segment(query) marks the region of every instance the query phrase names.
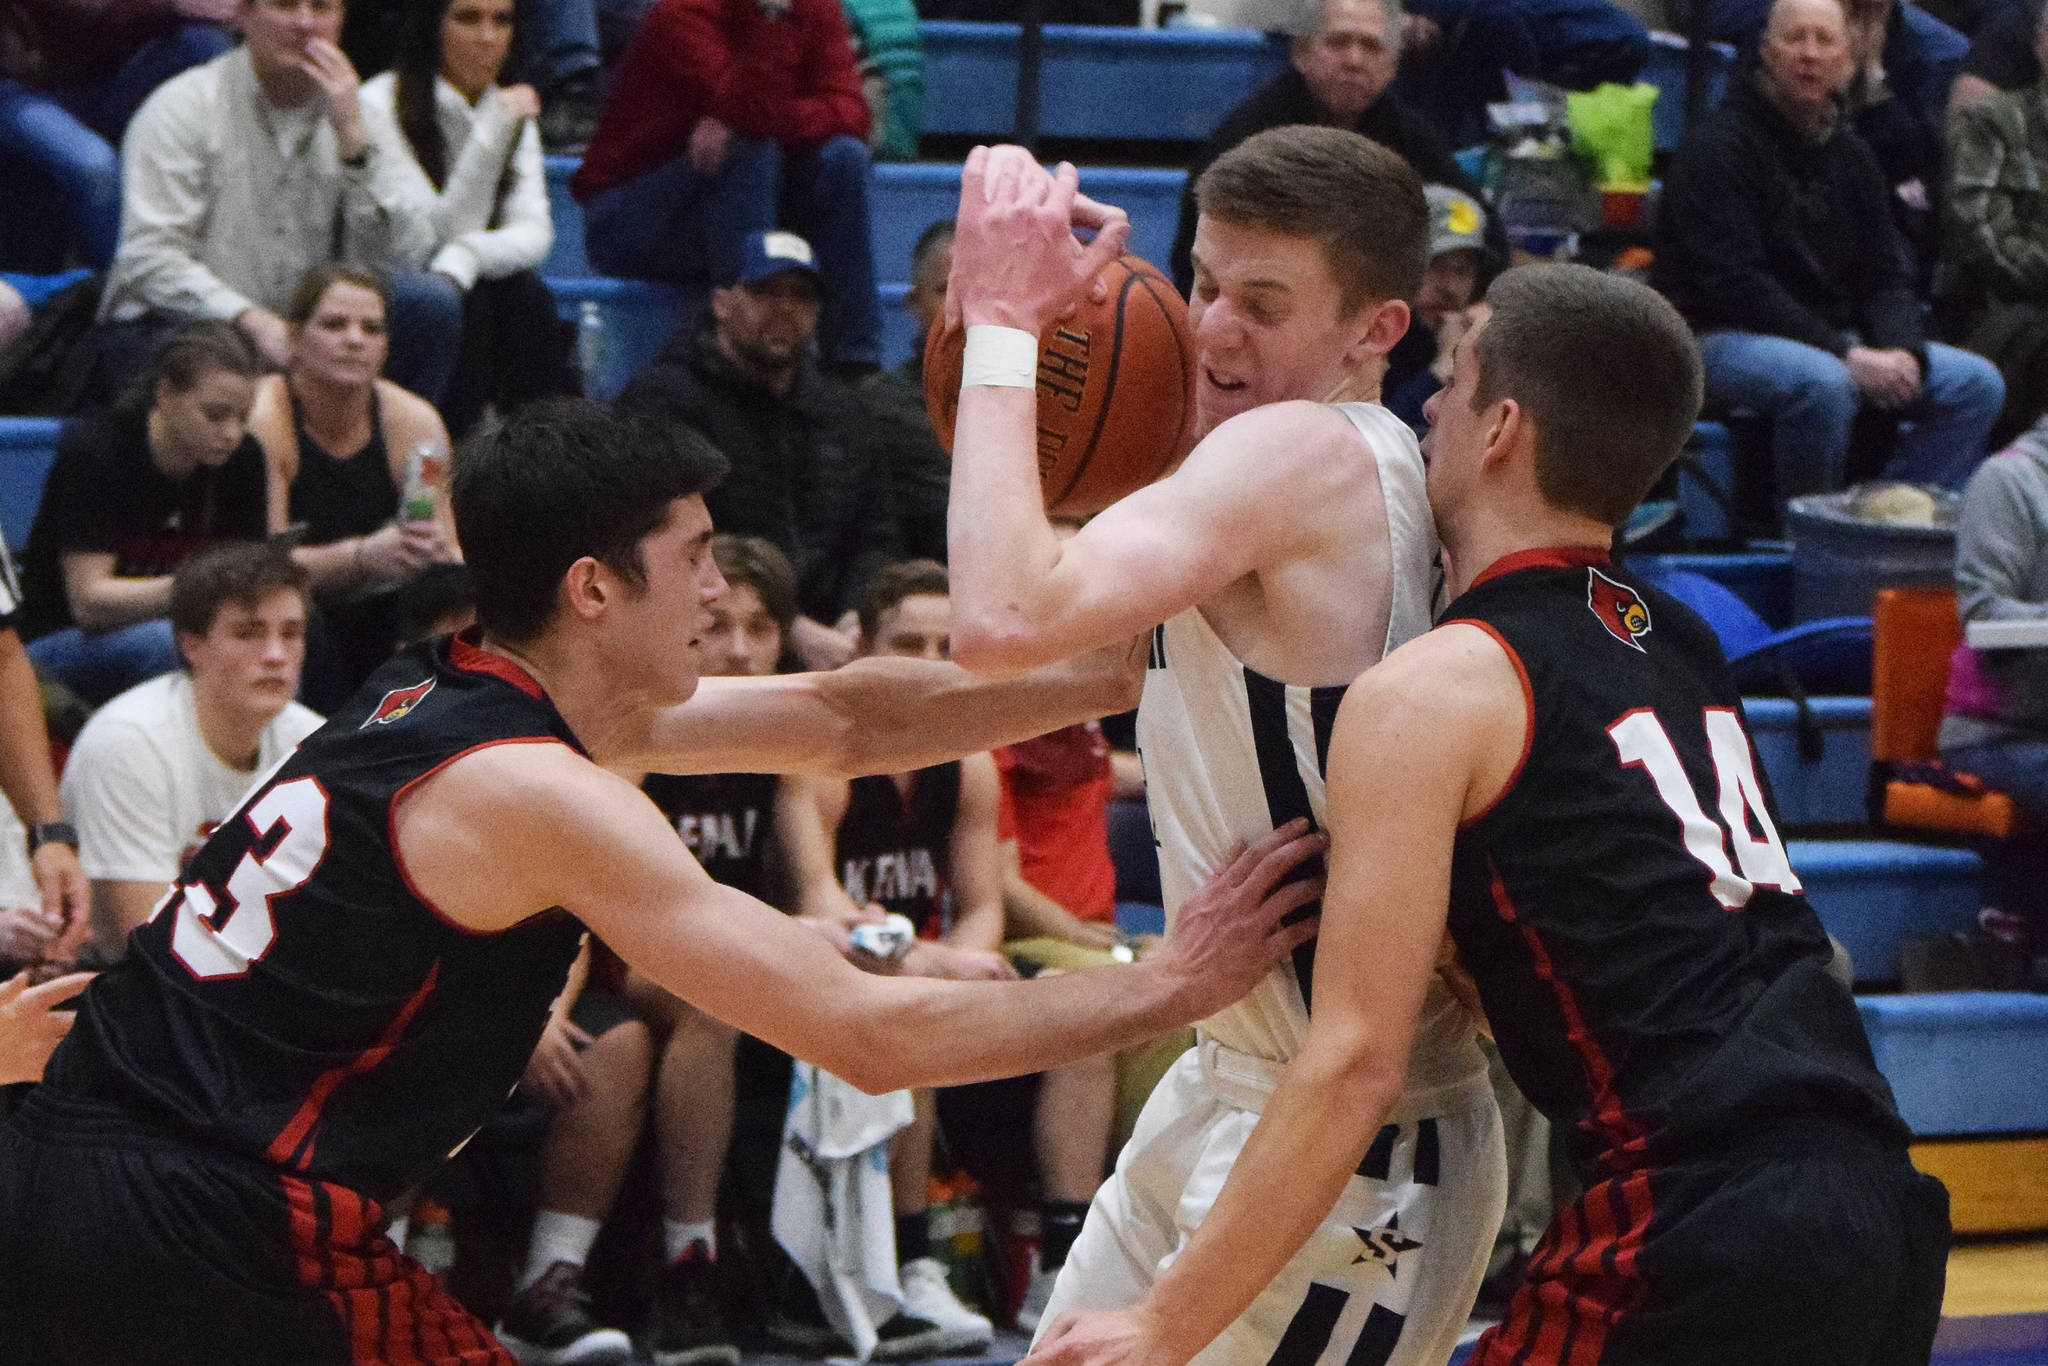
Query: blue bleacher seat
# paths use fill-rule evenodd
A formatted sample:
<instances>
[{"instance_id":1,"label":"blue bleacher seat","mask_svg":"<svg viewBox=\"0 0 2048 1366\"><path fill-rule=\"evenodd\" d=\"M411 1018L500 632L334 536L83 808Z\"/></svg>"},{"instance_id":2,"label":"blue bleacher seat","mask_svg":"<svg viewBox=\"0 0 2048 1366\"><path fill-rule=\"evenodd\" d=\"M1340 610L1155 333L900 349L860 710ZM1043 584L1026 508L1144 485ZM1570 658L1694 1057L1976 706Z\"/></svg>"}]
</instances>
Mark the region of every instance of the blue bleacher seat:
<instances>
[{"instance_id":1,"label":"blue bleacher seat","mask_svg":"<svg viewBox=\"0 0 2048 1366\"><path fill-rule=\"evenodd\" d=\"M1697 572L1663 566L1641 565L1644 578L1697 612L1716 633L1737 686L1746 693L1775 694L1796 690L1811 693L1867 694L1870 690L1872 623L1869 616L1829 617L1775 630L1731 588Z\"/></svg>"},{"instance_id":2,"label":"blue bleacher seat","mask_svg":"<svg viewBox=\"0 0 2048 1366\"><path fill-rule=\"evenodd\" d=\"M1690 48L1683 36L1653 31L1650 57L1638 79L1657 86L1660 94L1653 108L1653 138L1656 151L1667 151L1677 146L1683 135L1686 115L1686 67ZM1736 65L1735 49L1724 43L1709 44L1711 56L1706 105L1709 111L1720 103Z\"/></svg>"},{"instance_id":3,"label":"blue bleacher seat","mask_svg":"<svg viewBox=\"0 0 2048 1366\"><path fill-rule=\"evenodd\" d=\"M1743 699L1745 715L1781 820L1788 825L1860 823L1866 819L1870 755L1871 702L1868 697L1819 696L1808 699L1808 716L1822 743L1820 758L1809 760L1801 753L1798 708L1789 698L1753 697Z\"/></svg>"},{"instance_id":4,"label":"blue bleacher seat","mask_svg":"<svg viewBox=\"0 0 2048 1366\"><path fill-rule=\"evenodd\" d=\"M1893 1088L1902 1115L1917 1138L2048 1131L2048 1035L2048 997L2026 993L1956 992L1860 997L1858 1003L1876 1060Z\"/></svg>"},{"instance_id":5,"label":"blue bleacher seat","mask_svg":"<svg viewBox=\"0 0 2048 1366\"><path fill-rule=\"evenodd\" d=\"M611 398L662 349L679 324L696 315L702 297L674 286L654 282L587 277L548 279L560 317L578 322L584 301L596 301L605 327L606 345L601 371L590 384L591 397Z\"/></svg>"},{"instance_id":6,"label":"blue bleacher seat","mask_svg":"<svg viewBox=\"0 0 2048 1366\"><path fill-rule=\"evenodd\" d=\"M1629 569L1651 576L1672 569L1700 574L1732 590L1773 629L1782 629L1792 623L1792 578L1791 557L1788 549L1753 549L1739 553L1715 554L1661 554L1631 555L1628 560Z\"/></svg>"},{"instance_id":7,"label":"blue bleacher seat","mask_svg":"<svg viewBox=\"0 0 2048 1366\"><path fill-rule=\"evenodd\" d=\"M1195 141L1205 140L1231 108L1288 64L1285 44L1251 30L1164 29L1047 25L1043 30L1039 131L1053 137ZM1004 137L1014 128L1019 27L1013 24L928 21L921 25L926 54L925 133Z\"/></svg>"},{"instance_id":8,"label":"blue bleacher seat","mask_svg":"<svg viewBox=\"0 0 2048 1366\"><path fill-rule=\"evenodd\" d=\"M1728 428L1719 422L1702 421L1696 424L1684 452L1698 468L1680 465L1677 484L1678 499L1683 516L1687 539L1692 542L1725 541L1733 535L1728 511L1709 490L1701 475L1723 494L1734 488L1735 444Z\"/></svg>"},{"instance_id":9,"label":"blue bleacher seat","mask_svg":"<svg viewBox=\"0 0 2048 1366\"><path fill-rule=\"evenodd\" d=\"M1858 983L1892 983L1900 979L1899 950L1906 940L1971 927L1982 904L1980 859L1974 852L1889 841L1791 841L1787 853L1822 924L1849 950Z\"/></svg>"},{"instance_id":10,"label":"blue bleacher seat","mask_svg":"<svg viewBox=\"0 0 2048 1366\"><path fill-rule=\"evenodd\" d=\"M18 556L25 545L62 428L61 420L47 418L0 418L0 532Z\"/></svg>"}]
</instances>

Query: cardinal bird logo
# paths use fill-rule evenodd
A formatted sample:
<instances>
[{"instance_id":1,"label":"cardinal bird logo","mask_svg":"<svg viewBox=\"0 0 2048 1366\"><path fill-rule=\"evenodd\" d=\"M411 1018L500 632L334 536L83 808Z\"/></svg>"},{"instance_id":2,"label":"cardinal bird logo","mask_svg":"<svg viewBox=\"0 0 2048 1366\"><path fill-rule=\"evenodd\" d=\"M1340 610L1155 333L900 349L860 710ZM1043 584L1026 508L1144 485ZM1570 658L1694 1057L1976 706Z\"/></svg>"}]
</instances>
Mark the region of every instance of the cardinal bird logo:
<instances>
[{"instance_id":1,"label":"cardinal bird logo","mask_svg":"<svg viewBox=\"0 0 2048 1366\"><path fill-rule=\"evenodd\" d=\"M1651 632L1652 624L1648 609L1635 590L1613 580L1593 568L1588 568L1588 607L1607 631L1625 645L1643 652L1640 638Z\"/></svg>"},{"instance_id":2,"label":"cardinal bird logo","mask_svg":"<svg viewBox=\"0 0 2048 1366\"><path fill-rule=\"evenodd\" d=\"M431 677L423 682L386 693L371 714L358 729L365 728L372 724L387 724L395 721L410 713L434 688L436 680Z\"/></svg>"}]
</instances>

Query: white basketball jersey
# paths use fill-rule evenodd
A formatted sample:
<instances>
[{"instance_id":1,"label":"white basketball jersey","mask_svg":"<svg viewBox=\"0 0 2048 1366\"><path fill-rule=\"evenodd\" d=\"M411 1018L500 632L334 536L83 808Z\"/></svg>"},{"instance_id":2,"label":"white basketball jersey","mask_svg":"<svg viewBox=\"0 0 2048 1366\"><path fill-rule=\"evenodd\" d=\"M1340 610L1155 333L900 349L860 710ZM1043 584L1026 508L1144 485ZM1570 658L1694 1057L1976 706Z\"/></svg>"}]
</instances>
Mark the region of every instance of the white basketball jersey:
<instances>
[{"instance_id":1,"label":"white basketball jersey","mask_svg":"<svg viewBox=\"0 0 2048 1366\"><path fill-rule=\"evenodd\" d=\"M1298 816L1324 824L1324 778L1331 728L1345 688L1286 685L1243 665L1220 640L1197 608L1188 608L1155 630L1136 728L1168 919L1234 851ZM1406 425L1379 404L1338 404L1377 463L1391 551L1392 608L1382 655L1431 628L1438 544L1424 489L1424 470L1415 437ZM1242 1000L1200 1024L1223 1047L1284 1063L1296 1053L1305 1035L1313 992L1313 943L1276 968ZM1439 979L1427 994L1409 1074L1410 1091L1441 1085L1485 1069L1471 1022Z\"/></svg>"}]
</instances>

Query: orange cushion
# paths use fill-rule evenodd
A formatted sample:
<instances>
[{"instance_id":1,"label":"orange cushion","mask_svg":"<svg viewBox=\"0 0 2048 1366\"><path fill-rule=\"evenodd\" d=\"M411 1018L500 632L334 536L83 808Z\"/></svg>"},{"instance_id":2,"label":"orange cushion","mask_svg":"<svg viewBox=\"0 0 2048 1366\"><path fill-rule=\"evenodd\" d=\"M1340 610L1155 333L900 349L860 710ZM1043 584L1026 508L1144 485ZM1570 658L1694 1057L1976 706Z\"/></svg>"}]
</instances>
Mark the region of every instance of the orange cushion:
<instances>
[{"instance_id":1,"label":"orange cushion","mask_svg":"<svg viewBox=\"0 0 2048 1366\"><path fill-rule=\"evenodd\" d=\"M2020 811L2006 794L1994 792L1972 795L1956 794L1928 784L1893 781L1886 783L1883 814L1886 824L1983 836L2001 840L2011 838L2022 826Z\"/></svg>"}]
</instances>

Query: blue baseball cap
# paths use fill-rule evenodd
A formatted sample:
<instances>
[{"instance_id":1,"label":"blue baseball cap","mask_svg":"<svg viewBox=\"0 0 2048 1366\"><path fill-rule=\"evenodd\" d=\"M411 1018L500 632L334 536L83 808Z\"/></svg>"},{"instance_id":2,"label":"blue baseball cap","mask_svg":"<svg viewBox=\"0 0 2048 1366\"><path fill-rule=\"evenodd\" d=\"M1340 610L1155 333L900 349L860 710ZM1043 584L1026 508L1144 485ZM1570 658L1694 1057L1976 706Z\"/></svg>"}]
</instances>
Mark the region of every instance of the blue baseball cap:
<instances>
[{"instance_id":1,"label":"blue baseball cap","mask_svg":"<svg viewBox=\"0 0 2048 1366\"><path fill-rule=\"evenodd\" d=\"M794 270L806 273L822 288L823 283L811 245L801 236L781 229L752 232L742 240L729 275L729 283L743 285L754 284L782 272Z\"/></svg>"}]
</instances>

